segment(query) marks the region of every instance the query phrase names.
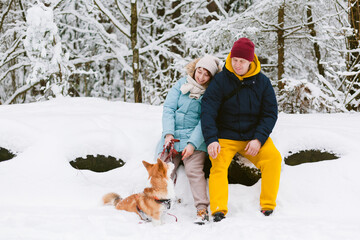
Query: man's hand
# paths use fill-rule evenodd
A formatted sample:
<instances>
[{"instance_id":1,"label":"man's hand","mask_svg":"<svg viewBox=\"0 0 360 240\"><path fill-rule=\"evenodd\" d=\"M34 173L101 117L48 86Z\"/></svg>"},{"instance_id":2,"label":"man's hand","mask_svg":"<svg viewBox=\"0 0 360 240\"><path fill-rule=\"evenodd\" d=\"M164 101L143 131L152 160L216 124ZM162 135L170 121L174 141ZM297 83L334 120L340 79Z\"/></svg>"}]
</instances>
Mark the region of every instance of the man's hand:
<instances>
[{"instance_id":1,"label":"man's hand","mask_svg":"<svg viewBox=\"0 0 360 240\"><path fill-rule=\"evenodd\" d=\"M251 140L247 145L244 150L245 150L247 155L254 156L256 156L258 153L261 147L261 142L257 139L253 139L255 140Z\"/></svg>"},{"instance_id":2,"label":"man's hand","mask_svg":"<svg viewBox=\"0 0 360 240\"><path fill-rule=\"evenodd\" d=\"M194 151L195 150L193 145L189 143L183 150L182 153L182 160L183 160L188 157L192 155Z\"/></svg>"},{"instance_id":3,"label":"man's hand","mask_svg":"<svg viewBox=\"0 0 360 240\"><path fill-rule=\"evenodd\" d=\"M209 145L207 149L210 156L211 157L214 159L216 159L217 156L220 152L221 148L219 142L213 142L210 144Z\"/></svg>"}]
</instances>

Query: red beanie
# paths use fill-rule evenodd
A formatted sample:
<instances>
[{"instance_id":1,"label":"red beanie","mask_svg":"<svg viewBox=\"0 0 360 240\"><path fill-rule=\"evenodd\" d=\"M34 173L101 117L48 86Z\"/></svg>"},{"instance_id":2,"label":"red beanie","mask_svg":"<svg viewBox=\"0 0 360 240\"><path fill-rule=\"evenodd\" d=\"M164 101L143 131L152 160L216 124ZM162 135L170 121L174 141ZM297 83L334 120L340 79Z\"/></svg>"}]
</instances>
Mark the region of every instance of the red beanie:
<instances>
[{"instance_id":1,"label":"red beanie","mask_svg":"<svg viewBox=\"0 0 360 240\"><path fill-rule=\"evenodd\" d=\"M234 44L231 50L231 58L234 57L242 58L247 60L251 62L254 60L254 50L255 46L253 42L247 38L239 38Z\"/></svg>"}]
</instances>

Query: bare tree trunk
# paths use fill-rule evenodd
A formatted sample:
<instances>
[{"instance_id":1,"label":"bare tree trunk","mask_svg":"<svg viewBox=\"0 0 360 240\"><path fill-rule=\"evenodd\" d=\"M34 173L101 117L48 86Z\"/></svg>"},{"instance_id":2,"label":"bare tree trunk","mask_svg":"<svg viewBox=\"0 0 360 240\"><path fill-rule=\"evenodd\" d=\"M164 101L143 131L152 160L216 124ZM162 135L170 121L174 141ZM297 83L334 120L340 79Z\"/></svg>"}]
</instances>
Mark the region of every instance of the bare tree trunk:
<instances>
[{"instance_id":1,"label":"bare tree trunk","mask_svg":"<svg viewBox=\"0 0 360 240\"><path fill-rule=\"evenodd\" d=\"M285 53L284 47L285 43L284 32L284 18L285 12L284 14L285 4L285 0L282 5L279 6L278 13L278 27L279 27L277 31L278 41L278 86L279 90L283 89L284 88L284 84L281 80L284 73L284 51Z\"/></svg>"},{"instance_id":2,"label":"bare tree trunk","mask_svg":"<svg viewBox=\"0 0 360 240\"><path fill-rule=\"evenodd\" d=\"M351 50L359 50L360 32L360 15L359 10L360 12L359 0L348 0L349 8L349 21L353 30L353 34L347 38L348 45L347 47L349 51L347 58L347 70L350 72L357 72L360 68L356 66L360 63L360 56L359 52L355 51L352 52ZM355 76L349 76L348 79L352 86L349 92L351 95L355 94L360 87L360 74L356 74ZM353 106L350 100L346 106L348 110L359 110L359 106ZM357 100L360 98L360 94L352 97L352 98Z\"/></svg>"},{"instance_id":3,"label":"bare tree trunk","mask_svg":"<svg viewBox=\"0 0 360 240\"><path fill-rule=\"evenodd\" d=\"M88 77L85 73L83 77L84 85L84 90L85 90L84 92L86 97L90 96L90 90L88 86ZM91 67L91 66L90 62L86 62L88 63L85 63L85 71L88 71L86 72L90 71Z\"/></svg>"},{"instance_id":4,"label":"bare tree trunk","mask_svg":"<svg viewBox=\"0 0 360 240\"><path fill-rule=\"evenodd\" d=\"M141 83L139 79L139 49L137 45L137 26L138 22L137 9L137 0L135 1L131 1L131 44L133 55L132 70L133 68L133 80L134 94L134 98L136 103L142 103L142 94Z\"/></svg>"},{"instance_id":5,"label":"bare tree trunk","mask_svg":"<svg viewBox=\"0 0 360 240\"><path fill-rule=\"evenodd\" d=\"M355 50L359 48L360 34L360 12L359 14L360 9L359 0L348 0L349 6L349 21L354 31L353 35L349 36L348 38L349 50ZM348 61L349 62L348 66L348 70L360 62L359 56L359 52L353 52L355 53L350 53L350 55ZM359 76L357 80L359 81Z\"/></svg>"},{"instance_id":6,"label":"bare tree trunk","mask_svg":"<svg viewBox=\"0 0 360 240\"><path fill-rule=\"evenodd\" d=\"M11 77L12 87L13 88L12 91L15 92L17 88L18 82L17 84L16 77L16 71L12 71L10 74ZM12 59L10 62L11 67L12 66L16 65L16 59ZM17 38L16 33L17 32L14 32L13 37L13 41L16 41Z\"/></svg>"},{"instance_id":7,"label":"bare tree trunk","mask_svg":"<svg viewBox=\"0 0 360 240\"><path fill-rule=\"evenodd\" d=\"M161 64L161 68L162 70L166 70L167 69L169 64L168 63L168 59L164 56L160 54L159 57ZM165 8L164 6L162 7L158 7L157 10L157 15L160 17L164 17L165 13ZM155 34L158 36L162 36L164 32L164 28L162 27L157 27L155 30ZM175 4L174 2L173 4ZM175 12L177 12L176 10Z\"/></svg>"},{"instance_id":8,"label":"bare tree trunk","mask_svg":"<svg viewBox=\"0 0 360 240\"><path fill-rule=\"evenodd\" d=\"M182 56L184 56L184 52L181 46L182 46L182 44L180 36L176 36L171 40L172 44L172 45L170 48L171 51L178 54ZM172 19L176 19L176 23L180 24L180 20L179 18L181 15L181 10L179 7L172 15ZM170 72L167 70L169 73L171 79L176 79L180 76L176 76L176 74L172 71ZM174 8L178 6L182 2L179 0L172 2L172 7ZM166 62L168 66L173 63L172 62L172 61L167 60Z\"/></svg>"},{"instance_id":9,"label":"bare tree trunk","mask_svg":"<svg viewBox=\"0 0 360 240\"><path fill-rule=\"evenodd\" d=\"M21 11L24 22L28 21L26 19L25 11L23 7L22 1L20 0L19 0L19 4Z\"/></svg>"},{"instance_id":10,"label":"bare tree trunk","mask_svg":"<svg viewBox=\"0 0 360 240\"><path fill-rule=\"evenodd\" d=\"M127 94L126 89L126 74L124 70L123 74L124 88L124 102L128 101L127 100L126 95Z\"/></svg>"},{"instance_id":11,"label":"bare tree trunk","mask_svg":"<svg viewBox=\"0 0 360 240\"><path fill-rule=\"evenodd\" d=\"M180 37L175 37L171 40L174 44L173 43L171 47L171 51L176 53L182 55L183 51L176 46L181 46L181 42ZM181 10L179 7L177 10L173 12L172 17L172 19L176 20L175 22L178 24L180 24L179 18L181 14ZM181 2L182 1L177 0L172 2L172 8L176 8ZM175 27L175 24L174 25Z\"/></svg>"},{"instance_id":12,"label":"bare tree trunk","mask_svg":"<svg viewBox=\"0 0 360 240\"><path fill-rule=\"evenodd\" d=\"M319 74L325 77L325 73L323 65L320 63L321 59L320 47L319 46L315 39L317 35L315 28L315 24L313 22L312 13L312 9L310 5L308 5L307 8L307 19L308 27L310 30L310 34L313 39L314 37L314 45L313 43L315 55L318 68Z\"/></svg>"},{"instance_id":13,"label":"bare tree trunk","mask_svg":"<svg viewBox=\"0 0 360 240\"><path fill-rule=\"evenodd\" d=\"M16 79L16 71L12 71L10 74L11 78L12 88L12 92L15 92L17 88L17 84L18 86ZM10 63L13 67L16 63L16 60L14 59L13 58L10 62Z\"/></svg>"}]
</instances>

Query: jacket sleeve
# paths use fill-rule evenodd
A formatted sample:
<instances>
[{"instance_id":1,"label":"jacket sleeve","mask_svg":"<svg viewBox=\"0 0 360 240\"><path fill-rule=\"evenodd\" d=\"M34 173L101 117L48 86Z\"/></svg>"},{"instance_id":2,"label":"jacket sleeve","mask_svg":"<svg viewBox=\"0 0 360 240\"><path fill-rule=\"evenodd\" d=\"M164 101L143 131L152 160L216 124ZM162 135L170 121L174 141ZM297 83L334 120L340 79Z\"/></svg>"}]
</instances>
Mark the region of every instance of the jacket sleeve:
<instances>
[{"instance_id":1,"label":"jacket sleeve","mask_svg":"<svg viewBox=\"0 0 360 240\"><path fill-rule=\"evenodd\" d=\"M201 126L204 139L207 146L213 142L218 141L218 129L216 123L217 116L222 102L223 94L221 83L221 78L218 77L218 73L210 83L202 99L201 114Z\"/></svg>"},{"instance_id":2,"label":"jacket sleeve","mask_svg":"<svg viewBox=\"0 0 360 240\"><path fill-rule=\"evenodd\" d=\"M167 134L171 134L174 135L175 133L175 112L177 109L178 101L181 94L180 88L181 86L181 81L178 81L169 91L163 106L162 124L163 130L162 135L164 138Z\"/></svg>"},{"instance_id":3,"label":"jacket sleeve","mask_svg":"<svg viewBox=\"0 0 360 240\"><path fill-rule=\"evenodd\" d=\"M265 143L273 129L277 120L278 116L278 107L276 98L274 90L269 79L266 76L266 85L265 87L261 105L261 111L259 123L256 128L254 136L254 139L258 139L261 143L262 145Z\"/></svg>"},{"instance_id":4,"label":"jacket sleeve","mask_svg":"<svg viewBox=\"0 0 360 240\"><path fill-rule=\"evenodd\" d=\"M204 141L204 139L201 128L201 122L200 119L197 125L194 129L187 143L191 143L195 148L196 151Z\"/></svg>"}]
</instances>

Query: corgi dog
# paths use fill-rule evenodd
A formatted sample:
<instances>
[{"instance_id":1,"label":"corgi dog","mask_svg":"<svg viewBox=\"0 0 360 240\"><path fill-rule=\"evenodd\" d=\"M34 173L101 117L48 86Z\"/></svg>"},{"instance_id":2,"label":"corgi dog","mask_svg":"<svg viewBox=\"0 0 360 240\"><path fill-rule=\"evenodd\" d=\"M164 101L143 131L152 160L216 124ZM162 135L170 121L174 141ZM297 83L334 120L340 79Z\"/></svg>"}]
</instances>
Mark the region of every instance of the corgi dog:
<instances>
[{"instance_id":1,"label":"corgi dog","mask_svg":"<svg viewBox=\"0 0 360 240\"><path fill-rule=\"evenodd\" d=\"M158 225L162 223L161 218L164 212L168 209L170 209L171 203L171 199L175 198L174 185L170 177L174 167L172 163L166 163L157 158L157 163L151 164L145 161L141 161L147 170L150 187L145 188L143 192L131 195L124 199L115 193L108 193L103 198L103 204L113 204L117 210L123 210L136 213L143 221L152 221L154 225Z\"/></svg>"}]
</instances>

